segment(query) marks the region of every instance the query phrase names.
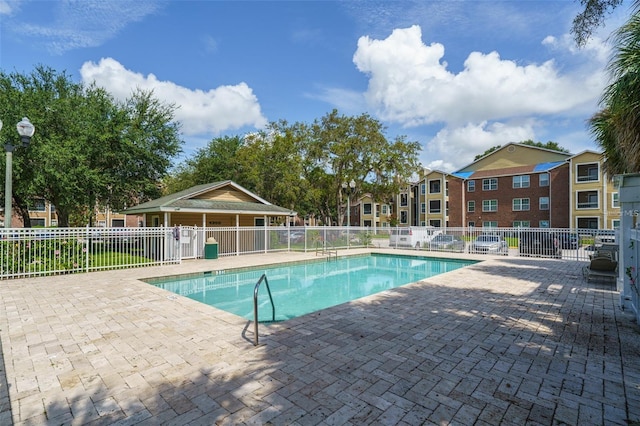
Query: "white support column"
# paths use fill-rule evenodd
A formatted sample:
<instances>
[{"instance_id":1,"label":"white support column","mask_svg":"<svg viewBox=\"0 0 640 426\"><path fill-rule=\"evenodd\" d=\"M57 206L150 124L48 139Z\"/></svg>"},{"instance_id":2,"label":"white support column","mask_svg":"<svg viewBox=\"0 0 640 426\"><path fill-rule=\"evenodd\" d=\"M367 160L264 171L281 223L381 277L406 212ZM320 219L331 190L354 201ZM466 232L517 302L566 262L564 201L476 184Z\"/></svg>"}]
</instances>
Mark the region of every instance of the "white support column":
<instances>
[{"instance_id":1,"label":"white support column","mask_svg":"<svg viewBox=\"0 0 640 426\"><path fill-rule=\"evenodd\" d=\"M268 251L268 216L265 215L263 218L264 226L264 253L266 254Z\"/></svg>"},{"instance_id":2,"label":"white support column","mask_svg":"<svg viewBox=\"0 0 640 426\"><path fill-rule=\"evenodd\" d=\"M238 214L237 213L235 217L236 227L236 256L240 256L240 219Z\"/></svg>"}]
</instances>

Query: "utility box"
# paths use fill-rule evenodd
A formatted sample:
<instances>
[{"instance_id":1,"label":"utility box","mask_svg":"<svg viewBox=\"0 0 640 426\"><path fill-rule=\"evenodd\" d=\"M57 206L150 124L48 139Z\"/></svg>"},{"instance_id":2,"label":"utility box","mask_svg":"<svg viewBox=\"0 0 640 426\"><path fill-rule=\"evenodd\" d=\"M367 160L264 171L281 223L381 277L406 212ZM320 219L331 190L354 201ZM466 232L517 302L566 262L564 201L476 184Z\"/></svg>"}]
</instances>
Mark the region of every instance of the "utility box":
<instances>
[{"instance_id":1,"label":"utility box","mask_svg":"<svg viewBox=\"0 0 640 426\"><path fill-rule=\"evenodd\" d=\"M209 238L208 238L205 244L204 253L204 258L207 259L217 259L218 257L218 244L215 238L211 237Z\"/></svg>"}]
</instances>

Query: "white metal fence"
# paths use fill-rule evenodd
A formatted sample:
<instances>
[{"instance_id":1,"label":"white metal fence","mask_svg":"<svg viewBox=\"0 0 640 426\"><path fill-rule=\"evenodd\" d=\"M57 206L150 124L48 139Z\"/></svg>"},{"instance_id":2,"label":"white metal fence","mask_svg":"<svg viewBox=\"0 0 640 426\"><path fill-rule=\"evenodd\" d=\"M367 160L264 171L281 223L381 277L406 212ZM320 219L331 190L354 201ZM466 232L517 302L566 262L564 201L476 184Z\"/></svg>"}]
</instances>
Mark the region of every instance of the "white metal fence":
<instances>
[{"instance_id":1,"label":"white metal fence","mask_svg":"<svg viewBox=\"0 0 640 426\"><path fill-rule=\"evenodd\" d=\"M99 270L137 267L181 262L180 247L171 228L60 228L34 229L12 228L0 230L0 278L15 278L54 274L61 274Z\"/></svg>"},{"instance_id":2,"label":"white metal fence","mask_svg":"<svg viewBox=\"0 0 640 426\"><path fill-rule=\"evenodd\" d=\"M373 229L362 227L229 227L201 228L193 227L161 228L92 228L0 229L0 279L56 274L179 263L184 259L210 258L281 251L315 251L319 253L347 248L372 247L395 249L406 248L438 252L485 253L509 256L539 256L586 261L599 245L617 242L616 233L610 230L514 228L458 228L406 227ZM209 244L215 245L215 250L209 250Z\"/></svg>"}]
</instances>

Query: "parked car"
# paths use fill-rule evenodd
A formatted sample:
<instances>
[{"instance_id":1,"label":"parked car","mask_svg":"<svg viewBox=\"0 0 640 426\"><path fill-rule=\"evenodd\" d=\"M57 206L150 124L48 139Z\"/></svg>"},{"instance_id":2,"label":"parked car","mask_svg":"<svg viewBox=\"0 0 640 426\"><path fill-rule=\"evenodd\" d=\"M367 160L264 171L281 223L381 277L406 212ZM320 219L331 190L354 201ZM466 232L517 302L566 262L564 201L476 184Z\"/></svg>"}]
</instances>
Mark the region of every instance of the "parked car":
<instances>
[{"instance_id":1,"label":"parked car","mask_svg":"<svg viewBox=\"0 0 640 426\"><path fill-rule=\"evenodd\" d=\"M495 254L508 255L509 246L507 242L503 238L498 235L488 234L482 234L476 238L473 242L470 247L470 253L486 253Z\"/></svg>"},{"instance_id":2,"label":"parked car","mask_svg":"<svg viewBox=\"0 0 640 426\"><path fill-rule=\"evenodd\" d=\"M400 246L407 247L414 247L418 248L426 245L429 240L432 239L436 229L433 227L402 227L400 228L392 229L390 233L389 245L392 247Z\"/></svg>"},{"instance_id":3,"label":"parked car","mask_svg":"<svg viewBox=\"0 0 640 426\"><path fill-rule=\"evenodd\" d=\"M557 238L562 249L578 249L579 245L579 238L577 234L569 232L559 232L555 234L555 238Z\"/></svg>"},{"instance_id":4,"label":"parked car","mask_svg":"<svg viewBox=\"0 0 640 426\"><path fill-rule=\"evenodd\" d=\"M617 241L615 231L600 230L598 235L595 236L594 241L594 245L596 248L606 244L617 244Z\"/></svg>"},{"instance_id":5,"label":"parked car","mask_svg":"<svg viewBox=\"0 0 640 426\"><path fill-rule=\"evenodd\" d=\"M522 231L519 236L519 250L521 255L536 256L542 256L560 258L562 257L562 250L559 238L558 238L552 233L544 231Z\"/></svg>"},{"instance_id":6,"label":"parked car","mask_svg":"<svg viewBox=\"0 0 640 426\"><path fill-rule=\"evenodd\" d=\"M447 251L464 252L465 248L465 242L460 236L447 234L439 234L432 238L429 242L425 243L425 247L430 250Z\"/></svg>"},{"instance_id":7,"label":"parked car","mask_svg":"<svg viewBox=\"0 0 640 426\"><path fill-rule=\"evenodd\" d=\"M305 232L303 231L293 231L292 233L291 231L290 238L292 243L299 243L304 242L305 238Z\"/></svg>"}]
</instances>

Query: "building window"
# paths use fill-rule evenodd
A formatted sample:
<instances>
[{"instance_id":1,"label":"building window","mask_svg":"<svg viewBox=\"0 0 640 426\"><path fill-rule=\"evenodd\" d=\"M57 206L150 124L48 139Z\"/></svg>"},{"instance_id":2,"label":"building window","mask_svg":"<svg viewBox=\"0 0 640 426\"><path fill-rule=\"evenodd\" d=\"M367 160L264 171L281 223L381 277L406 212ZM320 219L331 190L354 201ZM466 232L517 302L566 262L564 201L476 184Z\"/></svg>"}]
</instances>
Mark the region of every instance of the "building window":
<instances>
[{"instance_id":1,"label":"building window","mask_svg":"<svg viewBox=\"0 0 640 426\"><path fill-rule=\"evenodd\" d=\"M549 186L549 182L550 178L548 173L541 173L539 176L539 185L540 187L544 187Z\"/></svg>"},{"instance_id":2,"label":"building window","mask_svg":"<svg viewBox=\"0 0 640 426\"><path fill-rule=\"evenodd\" d=\"M512 210L515 211L526 211L530 210L530 202L529 198L517 198L512 200Z\"/></svg>"},{"instance_id":3,"label":"building window","mask_svg":"<svg viewBox=\"0 0 640 426\"><path fill-rule=\"evenodd\" d=\"M425 203L421 203L421 212L422 214L426 213L426 205Z\"/></svg>"},{"instance_id":4,"label":"building window","mask_svg":"<svg viewBox=\"0 0 640 426\"><path fill-rule=\"evenodd\" d=\"M620 219L613 219L612 222L612 229L620 229Z\"/></svg>"},{"instance_id":5,"label":"building window","mask_svg":"<svg viewBox=\"0 0 640 426\"><path fill-rule=\"evenodd\" d=\"M426 186L423 182L421 185L421 193L423 196L426 192Z\"/></svg>"},{"instance_id":6,"label":"building window","mask_svg":"<svg viewBox=\"0 0 640 426\"><path fill-rule=\"evenodd\" d=\"M543 220L539 221L539 227L542 228L549 228L550 226L550 222L547 220Z\"/></svg>"},{"instance_id":7,"label":"building window","mask_svg":"<svg viewBox=\"0 0 640 426\"><path fill-rule=\"evenodd\" d=\"M539 200L539 210L549 210L550 207L549 202L549 197L540 197Z\"/></svg>"},{"instance_id":8,"label":"building window","mask_svg":"<svg viewBox=\"0 0 640 426\"><path fill-rule=\"evenodd\" d=\"M483 221L483 228L497 228L498 226L498 225L497 221Z\"/></svg>"},{"instance_id":9,"label":"building window","mask_svg":"<svg viewBox=\"0 0 640 426\"><path fill-rule=\"evenodd\" d=\"M590 163L588 164L581 164L577 165L577 182L591 182L599 180L599 163Z\"/></svg>"},{"instance_id":10,"label":"building window","mask_svg":"<svg viewBox=\"0 0 640 426\"><path fill-rule=\"evenodd\" d=\"M371 215L372 213L372 207L371 203L367 203L363 204L363 214L366 215Z\"/></svg>"},{"instance_id":11,"label":"building window","mask_svg":"<svg viewBox=\"0 0 640 426\"><path fill-rule=\"evenodd\" d=\"M407 206L408 204L408 195L405 193L401 194L400 195L400 206Z\"/></svg>"},{"instance_id":12,"label":"building window","mask_svg":"<svg viewBox=\"0 0 640 426\"><path fill-rule=\"evenodd\" d=\"M483 191L496 190L498 186L498 182L496 178L491 178L489 179L483 179Z\"/></svg>"},{"instance_id":13,"label":"building window","mask_svg":"<svg viewBox=\"0 0 640 426\"><path fill-rule=\"evenodd\" d=\"M599 229L599 219L596 217L579 217L577 220L577 227L580 229Z\"/></svg>"},{"instance_id":14,"label":"building window","mask_svg":"<svg viewBox=\"0 0 640 426\"><path fill-rule=\"evenodd\" d=\"M429 202L429 213L441 213L441 200L432 200L430 201Z\"/></svg>"},{"instance_id":15,"label":"building window","mask_svg":"<svg viewBox=\"0 0 640 426\"><path fill-rule=\"evenodd\" d=\"M576 193L577 197L577 209L595 209L599 208L598 193L597 191L580 191Z\"/></svg>"},{"instance_id":16,"label":"building window","mask_svg":"<svg viewBox=\"0 0 640 426\"><path fill-rule=\"evenodd\" d=\"M30 223L31 227L44 227L45 225L45 219L43 218L30 218Z\"/></svg>"},{"instance_id":17,"label":"building window","mask_svg":"<svg viewBox=\"0 0 640 426\"><path fill-rule=\"evenodd\" d=\"M429 221L429 226L437 227L441 227L441 220L439 219L433 219Z\"/></svg>"},{"instance_id":18,"label":"building window","mask_svg":"<svg viewBox=\"0 0 640 426\"><path fill-rule=\"evenodd\" d=\"M496 200L483 200L483 207L482 211L485 212L496 212L498 208L498 201Z\"/></svg>"},{"instance_id":19,"label":"building window","mask_svg":"<svg viewBox=\"0 0 640 426\"><path fill-rule=\"evenodd\" d=\"M124 227L125 225L125 220L123 219L112 219L111 226L114 227Z\"/></svg>"},{"instance_id":20,"label":"building window","mask_svg":"<svg viewBox=\"0 0 640 426\"><path fill-rule=\"evenodd\" d=\"M516 228L529 228L530 226L530 221L514 221L513 223L513 227Z\"/></svg>"},{"instance_id":21,"label":"building window","mask_svg":"<svg viewBox=\"0 0 640 426\"><path fill-rule=\"evenodd\" d=\"M400 212L400 223L403 224L407 224L408 222L408 215L407 211L404 210Z\"/></svg>"},{"instance_id":22,"label":"building window","mask_svg":"<svg viewBox=\"0 0 640 426\"><path fill-rule=\"evenodd\" d=\"M429 183L429 193L432 194L437 194L441 193L441 181L439 180L430 180Z\"/></svg>"},{"instance_id":23,"label":"building window","mask_svg":"<svg viewBox=\"0 0 640 426\"><path fill-rule=\"evenodd\" d=\"M612 192L612 207L614 208L618 208L620 207L619 200L619 194L618 192L614 192L613 194Z\"/></svg>"},{"instance_id":24,"label":"building window","mask_svg":"<svg viewBox=\"0 0 640 426\"><path fill-rule=\"evenodd\" d=\"M467 181L467 191L470 192L474 192L475 190L475 181L473 180L469 180L471 181Z\"/></svg>"},{"instance_id":25,"label":"building window","mask_svg":"<svg viewBox=\"0 0 640 426\"><path fill-rule=\"evenodd\" d=\"M475 227L475 222L473 221L469 221L468 223L468 227Z\"/></svg>"},{"instance_id":26,"label":"building window","mask_svg":"<svg viewBox=\"0 0 640 426\"><path fill-rule=\"evenodd\" d=\"M468 201L467 206L467 212L473 213L474 211L475 213L475 201Z\"/></svg>"},{"instance_id":27,"label":"building window","mask_svg":"<svg viewBox=\"0 0 640 426\"><path fill-rule=\"evenodd\" d=\"M41 198L34 198L36 199L32 199L28 206L28 210L30 211L41 212L45 212L46 210L45 200Z\"/></svg>"},{"instance_id":28,"label":"building window","mask_svg":"<svg viewBox=\"0 0 640 426\"><path fill-rule=\"evenodd\" d=\"M520 176L513 176L513 188L529 188L530 184L530 176L528 175L522 175Z\"/></svg>"},{"instance_id":29,"label":"building window","mask_svg":"<svg viewBox=\"0 0 640 426\"><path fill-rule=\"evenodd\" d=\"M382 213L383 215L387 215L388 210L388 206L386 205L382 205Z\"/></svg>"}]
</instances>

